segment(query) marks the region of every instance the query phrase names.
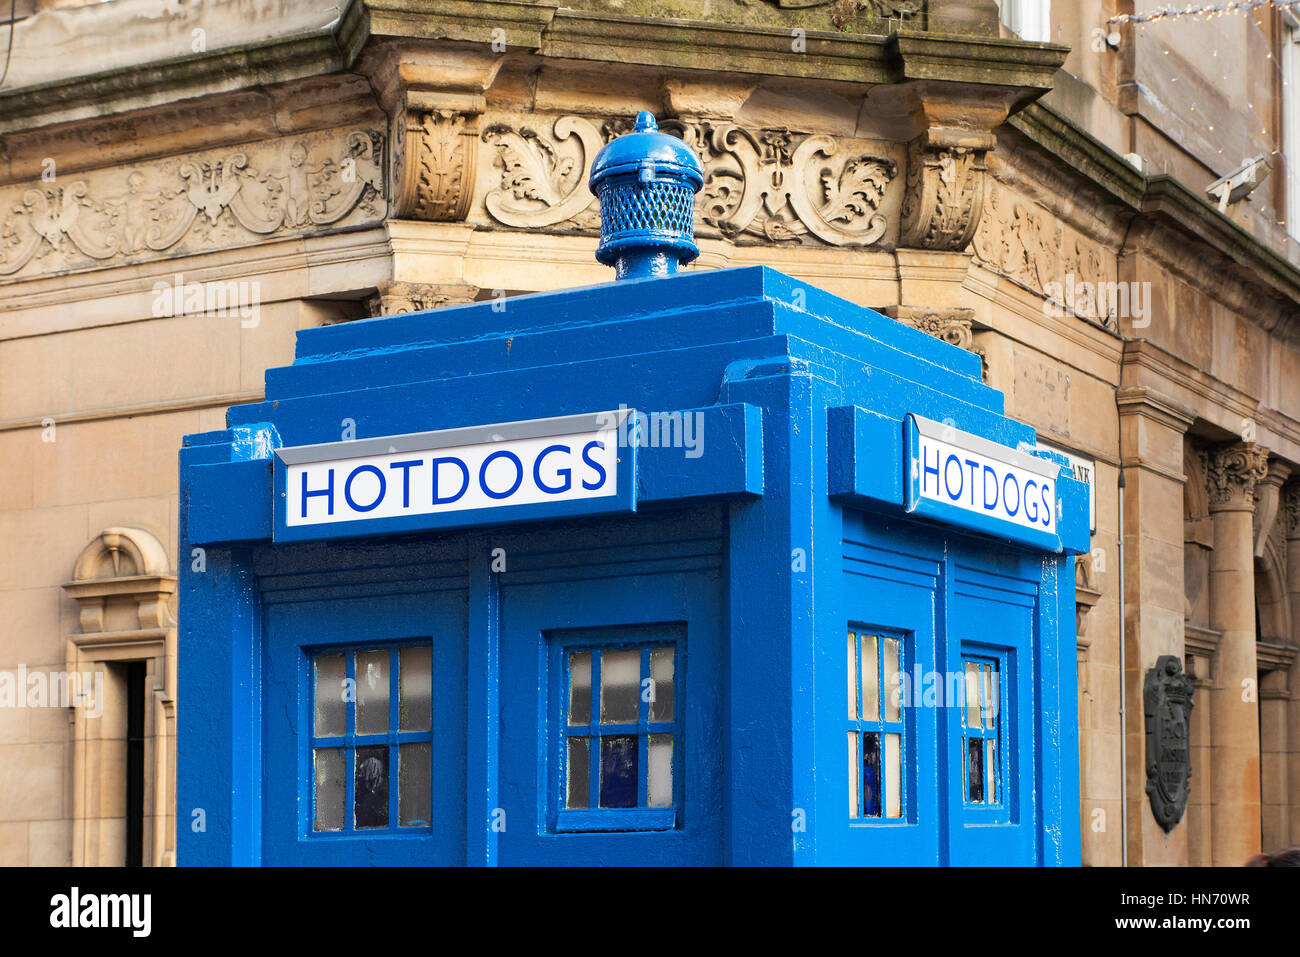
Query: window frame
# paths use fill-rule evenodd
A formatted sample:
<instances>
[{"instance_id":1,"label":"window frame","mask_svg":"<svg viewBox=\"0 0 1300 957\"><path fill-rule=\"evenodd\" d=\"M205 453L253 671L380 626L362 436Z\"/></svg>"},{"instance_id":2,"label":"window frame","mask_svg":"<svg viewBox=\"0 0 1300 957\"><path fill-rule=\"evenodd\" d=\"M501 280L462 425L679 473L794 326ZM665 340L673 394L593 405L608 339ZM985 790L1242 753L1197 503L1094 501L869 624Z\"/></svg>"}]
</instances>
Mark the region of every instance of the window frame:
<instances>
[{"instance_id":1,"label":"window frame","mask_svg":"<svg viewBox=\"0 0 1300 957\"><path fill-rule=\"evenodd\" d=\"M549 654L550 719L553 726L548 754L549 826L554 833L662 832L680 829L685 800L683 772L686 670L686 624L682 622L555 630L544 635ZM636 724L600 722L599 670L593 653L589 724L568 725L570 652L601 652L632 649L641 650L641 682L647 678L651 651L664 647L673 647L673 721L649 721L649 703L638 694L638 718ZM589 752L593 773L589 773L589 803L599 805L599 737L635 734L638 748L638 801L643 797L648 781L648 735L672 734L672 805L668 807L601 808L567 809L567 742L570 737L586 737L594 743Z\"/></svg>"},{"instance_id":2,"label":"window frame","mask_svg":"<svg viewBox=\"0 0 1300 957\"><path fill-rule=\"evenodd\" d=\"M848 621L843 633L846 643L849 635L855 635L855 696L857 717L846 718L846 732L857 735L856 748L857 815L845 815L852 827L892 827L913 824L916 819L915 782L916 762L912 715L912 709L902 695L903 682L913 663L915 644L913 633L891 628L884 628ZM879 816L865 816L864 785L862 772L863 734L873 732L879 734L881 769L881 812ZM899 716L895 722L884 719L885 698L883 648L887 637L899 641ZM862 657L864 635L876 638L876 661L878 720L862 717L863 692ZM899 733L900 814L894 818L887 815L887 800L885 796L886 734ZM844 686L847 692L848 678L846 673ZM851 779L845 778L846 789Z\"/></svg>"},{"instance_id":3,"label":"window frame","mask_svg":"<svg viewBox=\"0 0 1300 957\"><path fill-rule=\"evenodd\" d=\"M963 695L957 719L958 754L961 764L959 775L962 807L964 811L987 816L987 823L1012 823L1010 785L1014 755L1010 747L1012 711L1011 686L1013 679L1013 649L972 642L963 642L959 650ZM967 712L965 695L967 689L965 677L967 662L994 666L997 678L998 710L992 735L987 728L971 729L966 725ZM997 801L970 802L967 775L969 738L978 736L980 740L992 739L996 742L997 766L996 781ZM981 680L981 708L983 708L983 684ZM978 735L969 734L970 730L978 730ZM987 791L987 766L985 776Z\"/></svg>"},{"instance_id":4,"label":"window frame","mask_svg":"<svg viewBox=\"0 0 1300 957\"><path fill-rule=\"evenodd\" d=\"M1051 42L1052 19L1051 14L1051 0L999 0L999 20L1009 30L1022 40L1029 42Z\"/></svg>"},{"instance_id":5,"label":"window frame","mask_svg":"<svg viewBox=\"0 0 1300 957\"><path fill-rule=\"evenodd\" d=\"M300 646L300 675L303 733L299 735L299 779L300 835L305 839L319 841L427 838L433 834L434 780L437 772L434 766L434 722L436 714L434 667L436 651L432 636L423 636ZM388 782L388 826L358 829L355 825L355 755L358 747L382 745L389 747ZM388 730L382 734L357 735L356 730L356 653L389 651L389 707ZM345 701L345 734L317 736L315 732L315 659L317 655L344 654L344 677L355 682L352 701ZM424 731L400 731L400 653L404 648L428 647L430 651L430 727ZM400 744L428 743L430 752L430 805L426 825L400 826ZM344 828L335 830L315 830L316 799L314 750L322 748L339 748L344 752Z\"/></svg>"},{"instance_id":6,"label":"window frame","mask_svg":"<svg viewBox=\"0 0 1300 957\"><path fill-rule=\"evenodd\" d=\"M1282 130L1281 145L1285 166L1285 231L1292 240L1300 240L1300 18L1293 9L1283 8L1280 12L1282 25L1280 68L1284 84L1280 88Z\"/></svg>"}]
</instances>

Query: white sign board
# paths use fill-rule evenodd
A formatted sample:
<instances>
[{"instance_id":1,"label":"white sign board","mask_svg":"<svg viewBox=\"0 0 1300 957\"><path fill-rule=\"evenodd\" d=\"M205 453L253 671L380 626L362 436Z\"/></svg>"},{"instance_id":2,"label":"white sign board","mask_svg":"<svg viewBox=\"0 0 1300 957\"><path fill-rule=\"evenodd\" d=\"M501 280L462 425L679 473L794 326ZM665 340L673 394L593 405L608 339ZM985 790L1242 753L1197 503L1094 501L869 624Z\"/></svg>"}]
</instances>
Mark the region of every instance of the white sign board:
<instances>
[{"instance_id":1,"label":"white sign board","mask_svg":"<svg viewBox=\"0 0 1300 957\"><path fill-rule=\"evenodd\" d=\"M1012 526L1044 535L1056 535L1058 516L1056 478L1061 468L1056 464L914 414L909 416L907 508L911 511L990 530Z\"/></svg>"},{"instance_id":2,"label":"white sign board","mask_svg":"<svg viewBox=\"0 0 1300 957\"><path fill-rule=\"evenodd\" d=\"M610 412L280 449L276 452L282 463L283 525L288 529L372 520L386 520L516 506L544 506L619 496L619 424L624 413Z\"/></svg>"}]
</instances>

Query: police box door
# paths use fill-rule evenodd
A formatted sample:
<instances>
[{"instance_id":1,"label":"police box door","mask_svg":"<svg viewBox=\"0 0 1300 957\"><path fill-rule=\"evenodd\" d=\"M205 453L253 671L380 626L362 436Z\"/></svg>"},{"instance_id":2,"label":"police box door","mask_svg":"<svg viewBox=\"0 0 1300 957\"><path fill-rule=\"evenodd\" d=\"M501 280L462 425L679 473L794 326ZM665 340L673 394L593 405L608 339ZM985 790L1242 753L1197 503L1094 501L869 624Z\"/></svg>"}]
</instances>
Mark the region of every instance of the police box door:
<instances>
[{"instance_id":1,"label":"police box door","mask_svg":"<svg viewBox=\"0 0 1300 957\"><path fill-rule=\"evenodd\" d=\"M464 863L466 593L462 585L438 591L435 585L406 583L407 593L359 594L359 589L309 590L310 600L294 600L293 593L264 596L265 632L263 664L263 863L270 865L403 865Z\"/></svg>"},{"instance_id":2,"label":"police box door","mask_svg":"<svg viewBox=\"0 0 1300 957\"><path fill-rule=\"evenodd\" d=\"M1030 865L1042 863L1038 839L1043 813L1039 801L1044 743L1038 718L1042 706L1035 674L1041 667L1038 618L1042 560L1015 551L955 542L947 566L946 637L947 671L963 694L943 711L947 753L945 791L948 813L948 863L955 865Z\"/></svg>"},{"instance_id":3,"label":"police box door","mask_svg":"<svg viewBox=\"0 0 1300 957\"><path fill-rule=\"evenodd\" d=\"M499 862L504 865L563 864L716 865L722 863L721 586L720 539L699 535L718 523L716 515L695 513L688 522L665 517L639 531L660 541L622 542L609 528L566 536L567 552L554 552L544 536L503 545L514 563L500 579L501 737L500 798L507 825L499 832ZM674 532L693 539L670 541Z\"/></svg>"}]
</instances>

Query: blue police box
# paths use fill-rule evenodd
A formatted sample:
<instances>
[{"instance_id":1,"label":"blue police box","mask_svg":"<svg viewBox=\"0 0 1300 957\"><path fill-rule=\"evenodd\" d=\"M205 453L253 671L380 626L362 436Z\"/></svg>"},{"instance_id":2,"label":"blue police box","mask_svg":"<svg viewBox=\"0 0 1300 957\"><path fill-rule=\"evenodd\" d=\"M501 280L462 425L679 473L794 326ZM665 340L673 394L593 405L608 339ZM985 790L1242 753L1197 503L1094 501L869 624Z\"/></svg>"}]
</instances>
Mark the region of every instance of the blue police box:
<instances>
[{"instance_id":1,"label":"blue police box","mask_svg":"<svg viewBox=\"0 0 1300 957\"><path fill-rule=\"evenodd\" d=\"M701 165L690 150L644 115L598 157L591 178L603 212L599 259L615 268L619 282L301 331L294 365L267 371L264 402L229 409L227 430L188 436L180 455L181 562L178 832L181 864L1077 864L1080 858L1072 560L1088 548L1087 492L1024 425L1003 416L1003 395L982 383L979 357L764 267L679 273L697 253L691 233Z\"/></svg>"}]
</instances>

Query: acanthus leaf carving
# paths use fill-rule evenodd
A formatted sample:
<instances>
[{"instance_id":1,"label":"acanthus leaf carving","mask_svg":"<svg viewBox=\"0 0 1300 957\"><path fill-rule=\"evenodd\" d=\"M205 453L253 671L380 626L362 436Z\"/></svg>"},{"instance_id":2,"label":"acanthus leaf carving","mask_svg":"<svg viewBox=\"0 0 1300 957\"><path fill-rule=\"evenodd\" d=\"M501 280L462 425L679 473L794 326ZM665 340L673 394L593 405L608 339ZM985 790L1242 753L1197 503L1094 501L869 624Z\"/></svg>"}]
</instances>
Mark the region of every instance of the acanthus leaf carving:
<instances>
[{"instance_id":1,"label":"acanthus leaf carving","mask_svg":"<svg viewBox=\"0 0 1300 957\"><path fill-rule=\"evenodd\" d=\"M696 202L697 232L702 236L722 236L741 244L819 241L835 246L866 247L880 242L889 227L887 198L898 172L898 161L863 143L775 128L754 130L725 122L666 119L660 128L685 140L702 159L705 181ZM516 228L566 227L579 231L599 231L598 205L587 187L591 163L603 145L629 129L626 122L604 122L599 128L580 116L561 116L548 133L526 119L496 121L483 132L483 140L496 148L497 185L486 193L483 206L491 221Z\"/></svg>"},{"instance_id":2,"label":"acanthus leaf carving","mask_svg":"<svg viewBox=\"0 0 1300 957\"><path fill-rule=\"evenodd\" d=\"M980 356L982 378L987 382L988 372L988 360L985 350L974 343L974 309L959 307L938 309L907 306L885 307L885 313L895 319L939 339Z\"/></svg>"},{"instance_id":3,"label":"acanthus leaf carving","mask_svg":"<svg viewBox=\"0 0 1300 957\"><path fill-rule=\"evenodd\" d=\"M406 111L397 124L395 153L396 216L431 221L461 221L467 216L474 193L478 152L478 115L446 109Z\"/></svg>"},{"instance_id":4,"label":"acanthus leaf carving","mask_svg":"<svg viewBox=\"0 0 1300 957\"><path fill-rule=\"evenodd\" d=\"M981 215L986 174L985 151L961 146L931 146L921 137L909 144L905 196L902 209L900 245L934 250L963 251L975 236Z\"/></svg>"},{"instance_id":5,"label":"acanthus leaf carving","mask_svg":"<svg viewBox=\"0 0 1300 957\"><path fill-rule=\"evenodd\" d=\"M1227 445L1214 446L1199 452L1204 469L1211 512L1233 509L1253 510L1256 485L1268 474L1268 450L1253 443L1240 442Z\"/></svg>"},{"instance_id":6,"label":"acanthus leaf carving","mask_svg":"<svg viewBox=\"0 0 1300 957\"><path fill-rule=\"evenodd\" d=\"M483 139L497 150L496 165L501 172L499 186L486 194L484 204L492 218L503 224L519 228L536 228L556 225L581 216L593 206L595 199L588 186L589 168L606 139L589 119L568 114L555 120L551 135L540 134L530 126L493 125L484 131ZM585 225L598 227L598 221L589 216ZM615 126L606 131L611 137L619 132Z\"/></svg>"}]
</instances>

